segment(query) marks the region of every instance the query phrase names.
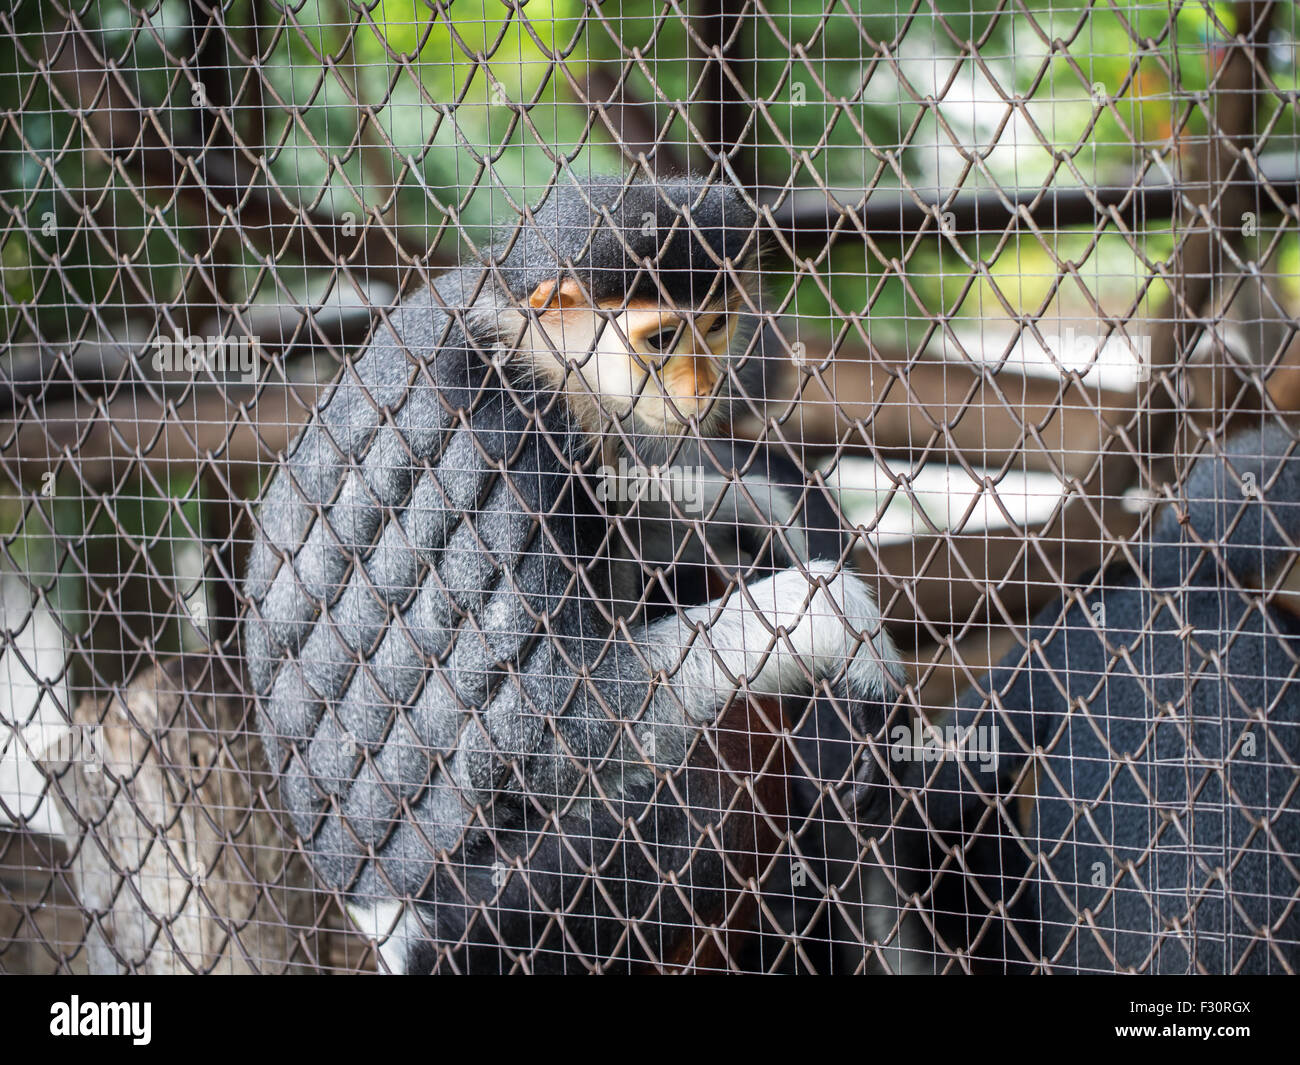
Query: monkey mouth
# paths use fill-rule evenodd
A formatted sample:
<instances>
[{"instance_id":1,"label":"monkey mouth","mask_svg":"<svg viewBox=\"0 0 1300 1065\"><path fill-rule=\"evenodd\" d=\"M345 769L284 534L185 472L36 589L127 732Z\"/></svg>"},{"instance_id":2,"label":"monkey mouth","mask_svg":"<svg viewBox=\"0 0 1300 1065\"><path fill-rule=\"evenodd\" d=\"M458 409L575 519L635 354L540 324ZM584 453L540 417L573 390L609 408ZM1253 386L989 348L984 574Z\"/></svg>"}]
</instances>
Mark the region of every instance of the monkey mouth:
<instances>
[{"instance_id":1,"label":"monkey mouth","mask_svg":"<svg viewBox=\"0 0 1300 1065\"><path fill-rule=\"evenodd\" d=\"M660 431L693 419L703 423L714 419L725 408L725 398L719 395L717 387L723 375L717 357L692 353L679 353L661 361L643 379L643 387L633 399L629 413L646 428Z\"/></svg>"}]
</instances>

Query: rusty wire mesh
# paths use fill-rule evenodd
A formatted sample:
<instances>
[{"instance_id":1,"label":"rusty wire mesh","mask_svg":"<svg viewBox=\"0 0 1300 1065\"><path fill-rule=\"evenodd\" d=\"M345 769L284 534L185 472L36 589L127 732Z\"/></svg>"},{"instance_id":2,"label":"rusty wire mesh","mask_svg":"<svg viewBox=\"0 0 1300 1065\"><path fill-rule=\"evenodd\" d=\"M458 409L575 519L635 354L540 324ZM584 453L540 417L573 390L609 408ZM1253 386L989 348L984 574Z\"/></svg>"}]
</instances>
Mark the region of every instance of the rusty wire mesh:
<instances>
[{"instance_id":1,"label":"rusty wire mesh","mask_svg":"<svg viewBox=\"0 0 1300 1065\"><path fill-rule=\"evenodd\" d=\"M707 971L1295 970L1300 961L1300 724L1289 524L1293 411L1300 410L1300 167L1295 8L1272 2L776 3L421 3L6 0L0 12L0 261L3 322L0 535L0 971L358 971L393 966L381 943L431 938L421 963L438 969ZM385 722L367 737L348 733L342 689L311 693L319 716L298 736L267 730L247 665L249 626L266 604L243 583L254 541L293 570L300 546L257 505L306 424L322 425L333 381L369 393L360 354L447 267L480 263L491 226L508 228L574 175L627 173L654 184L689 170L742 196L761 247L762 300L735 307L746 328L715 389L732 397L728 421L685 420L670 460L733 486L769 524L669 508L679 550L649 559L623 530L627 499L601 496L610 564L631 565L633 593L601 604L606 649L643 620L745 595L744 583L819 556L872 589L907 674L865 732L843 713L834 685L773 702L742 691L668 758L646 743L645 721L564 656L559 608L526 634L561 649L543 678L572 692L532 706L533 740L501 736L484 700L467 699L446 736L418 725L414 689L386 692L378 637L330 662L366 679ZM853 751L847 779L871 772L873 800L856 809L795 738L838 720ZM293 497L324 527L337 487L381 450L331 441L335 477ZM491 626L477 615L508 585L499 558L456 602L451 645ZM336 529L350 573L366 574L392 632L407 629L411 604L386 594L371 540L349 547ZM368 403L389 428L440 385L427 350L422 374ZM392 463L431 485L458 423L419 449L406 433ZM455 650L420 648L415 685L459 690ZM446 550L482 551L487 494L462 506ZM565 511L527 515L562 573L595 572L553 544ZM435 905L423 937L382 908L406 890ZM401 838L404 862L434 869L404 889L381 871ZM506 820L507 797L551 832L545 848ZM519 650L492 668L506 687L537 681ZM619 419L611 412L582 477L617 451ZM428 796L449 792L463 825L428 824ZM348 808L348 789L364 776L383 799L380 811ZM578 750L569 725L581 699L601 736ZM609 764L649 782L645 793L610 794ZM332 592L311 597L304 626L341 616ZM390 530L409 502L410 484L374 505ZM563 787L531 793L543 744ZM925 744L954 723L972 727L940 757ZM576 805L609 836L569 838ZM331 727L337 788L313 759ZM410 592L451 580L437 564L419 570ZM484 754L486 781L455 760L469 747ZM702 559L702 592L672 573ZM560 598L600 599L589 575ZM343 874L321 856L333 846L357 862ZM783 513L752 500L775 484Z\"/></svg>"}]
</instances>

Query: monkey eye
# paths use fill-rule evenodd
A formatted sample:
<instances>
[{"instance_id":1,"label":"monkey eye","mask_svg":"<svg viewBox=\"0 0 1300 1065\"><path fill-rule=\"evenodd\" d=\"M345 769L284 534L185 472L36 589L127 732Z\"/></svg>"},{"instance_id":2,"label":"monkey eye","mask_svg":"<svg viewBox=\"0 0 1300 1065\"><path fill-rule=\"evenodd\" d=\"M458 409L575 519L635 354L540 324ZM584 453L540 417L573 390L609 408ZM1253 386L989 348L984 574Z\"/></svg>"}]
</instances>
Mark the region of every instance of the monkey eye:
<instances>
[{"instance_id":1,"label":"monkey eye","mask_svg":"<svg viewBox=\"0 0 1300 1065\"><path fill-rule=\"evenodd\" d=\"M719 332L725 328L727 323L725 314L719 314L710 326L707 332L708 336Z\"/></svg>"},{"instance_id":2,"label":"monkey eye","mask_svg":"<svg viewBox=\"0 0 1300 1065\"><path fill-rule=\"evenodd\" d=\"M662 352L671 349L674 341L678 334L678 328L675 326L670 328L666 328L648 336L644 340L645 345L652 350Z\"/></svg>"}]
</instances>

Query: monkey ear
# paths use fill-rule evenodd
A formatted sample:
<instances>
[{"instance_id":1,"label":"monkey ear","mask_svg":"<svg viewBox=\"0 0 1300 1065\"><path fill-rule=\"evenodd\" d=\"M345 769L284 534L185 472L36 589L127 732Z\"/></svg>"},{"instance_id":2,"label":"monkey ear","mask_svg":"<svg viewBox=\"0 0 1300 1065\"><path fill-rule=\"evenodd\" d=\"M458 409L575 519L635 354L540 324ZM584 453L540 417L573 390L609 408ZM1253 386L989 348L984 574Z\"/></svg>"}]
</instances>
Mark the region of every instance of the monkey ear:
<instances>
[{"instance_id":1,"label":"monkey ear","mask_svg":"<svg viewBox=\"0 0 1300 1065\"><path fill-rule=\"evenodd\" d=\"M557 286L555 280L548 280L539 284L530 295L528 301L531 307L538 310L549 309L564 309L580 305L584 302L580 287L575 279L566 276Z\"/></svg>"}]
</instances>

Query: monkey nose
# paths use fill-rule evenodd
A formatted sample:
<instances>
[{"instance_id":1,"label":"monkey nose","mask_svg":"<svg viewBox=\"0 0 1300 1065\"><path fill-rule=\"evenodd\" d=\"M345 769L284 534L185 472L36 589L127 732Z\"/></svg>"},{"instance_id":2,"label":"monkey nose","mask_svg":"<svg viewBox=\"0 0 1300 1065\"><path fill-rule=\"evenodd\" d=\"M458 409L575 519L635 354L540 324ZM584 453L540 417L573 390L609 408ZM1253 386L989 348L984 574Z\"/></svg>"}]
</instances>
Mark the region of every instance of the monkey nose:
<instances>
[{"instance_id":1,"label":"monkey nose","mask_svg":"<svg viewBox=\"0 0 1300 1065\"><path fill-rule=\"evenodd\" d=\"M716 361L712 355L689 351L670 356L664 364L664 382L670 394L683 397L688 396L702 397L708 395L713 389L718 379Z\"/></svg>"}]
</instances>

